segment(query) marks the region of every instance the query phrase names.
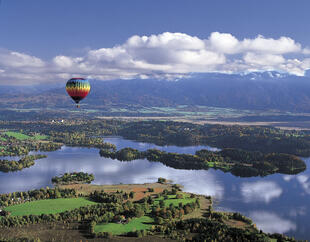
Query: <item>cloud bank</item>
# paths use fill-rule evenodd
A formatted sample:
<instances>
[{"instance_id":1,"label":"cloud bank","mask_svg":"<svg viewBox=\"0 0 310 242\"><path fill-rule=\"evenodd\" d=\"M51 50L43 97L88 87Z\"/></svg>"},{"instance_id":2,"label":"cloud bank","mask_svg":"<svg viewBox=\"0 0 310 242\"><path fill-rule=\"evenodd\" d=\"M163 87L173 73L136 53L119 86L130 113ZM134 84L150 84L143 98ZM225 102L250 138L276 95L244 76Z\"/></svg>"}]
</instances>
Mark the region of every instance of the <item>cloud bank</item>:
<instances>
[{"instance_id":1,"label":"cloud bank","mask_svg":"<svg viewBox=\"0 0 310 242\"><path fill-rule=\"evenodd\" d=\"M45 60L23 53L0 49L0 84L12 83L19 84L29 84L68 79L73 76L80 76L104 80L139 78L144 79L149 78L176 79L194 72L211 72L234 73L274 70L302 76L306 70L310 68L310 50L289 37L281 37L277 39L269 38L259 35L254 38L247 38L240 40L228 33L213 32L207 39L203 39L183 33L174 33L166 32L161 34L148 36L132 36L124 43L113 47L90 50L82 56L77 57L60 55L49 60Z\"/></svg>"}]
</instances>

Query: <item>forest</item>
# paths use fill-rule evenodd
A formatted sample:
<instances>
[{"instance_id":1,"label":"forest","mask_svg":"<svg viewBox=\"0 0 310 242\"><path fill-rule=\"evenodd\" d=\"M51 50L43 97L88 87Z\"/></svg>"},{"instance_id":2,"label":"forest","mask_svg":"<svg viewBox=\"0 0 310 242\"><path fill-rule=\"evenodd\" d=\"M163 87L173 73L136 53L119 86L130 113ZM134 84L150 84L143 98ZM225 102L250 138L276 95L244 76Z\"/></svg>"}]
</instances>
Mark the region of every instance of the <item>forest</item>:
<instances>
[{"instance_id":1,"label":"forest","mask_svg":"<svg viewBox=\"0 0 310 242\"><path fill-rule=\"evenodd\" d=\"M95 175L82 172L75 172L71 173L65 173L61 176L56 176L51 179L53 184L58 185L71 184L88 183L88 184L92 182L94 180L94 176Z\"/></svg>"},{"instance_id":2,"label":"forest","mask_svg":"<svg viewBox=\"0 0 310 242\"><path fill-rule=\"evenodd\" d=\"M124 148L117 151L112 151L104 149L100 149L100 155L109 158L116 159L122 161L129 161L139 159L147 159L150 161L156 161L177 169L208 169L210 168L219 169L225 172L230 172L234 175L243 177L260 176L266 176L274 173L291 174L296 174L305 170L306 169L306 165L304 161L298 157L290 154L270 153L265 154L260 152L254 152L237 149L224 149L220 151L214 152L206 150L205 149L197 151L195 155L187 154L170 153L154 149L150 149L146 151L141 151L131 148Z\"/></svg>"},{"instance_id":3,"label":"forest","mask_svg":"<svg viewBox=\"0 0 310 242\"><path fill-rule=\"evenodd\" d=\"M33 166L35 164L35 160L42 159L48 157L45 155L38 154L36 155L28 155L23 157L17 161L13 160L0 160L0 171L4 172L8 172L17 171Z\"/></svg>"}]
</instances>

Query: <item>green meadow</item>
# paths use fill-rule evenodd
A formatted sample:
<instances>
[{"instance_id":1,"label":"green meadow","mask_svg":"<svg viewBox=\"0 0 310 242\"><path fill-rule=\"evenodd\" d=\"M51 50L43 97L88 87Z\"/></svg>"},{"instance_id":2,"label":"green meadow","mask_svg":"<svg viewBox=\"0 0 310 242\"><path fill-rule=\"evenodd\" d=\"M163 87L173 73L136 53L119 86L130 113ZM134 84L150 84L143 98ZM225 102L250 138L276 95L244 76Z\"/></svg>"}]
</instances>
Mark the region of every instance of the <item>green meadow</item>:
<instances>
[{"instance_id":1,"label":"green meadow","mask_svg":"<svg viewBox=\"0 0 310 242\"><path fill-rule=\"evenodd\" d=\"M4 134L10 137L13 137L20 140L31 139L31 137L27 135L17 132L9 131L5 132Z\"/></svg>"},{"instance_id":2,"label":"green meadow","mask_svg":"<svg viewBox=\"0 0 310 242\"><path fill-rule=\"evenodd\" d=\"M47 136L46 135L42 135L38 134L39 135L35 135L33 138L37 140L43 140L47 139Z\"/></svg>"},{"instance_id":3,"label":"green meadow","mask_svg":"<svg viewBox=\"0 0 310 242\"><path fill-rule=\"evenodd\" d=\"M141 217L132 219L129 223L125 224L110 223L104 224L99 224L95 226L95 231L96 233L101 232L110 232L115 235L119 235L127 233L136 230L145 230L149 229L154 221L152 217L147 216L143 216Z\"/></svg>"},{"instance_id":4,"label":"green meadow","mask_svg":"<svg viewBox=\"0 0 310 242\"><path fill-rule=\"evenodd\" d=\"M164 197L162 197L156 198L154 204L158 204L160 200L164 200L164 205L167 207L171 205L169 204L173 204L174 206L178 206L180 202L181 203L184 205L194 202L195 202L196 198L190 198L189 194L183 193L183 198L178 199L177 200L176 195L168 195L168 199L164 199Z\"/></svg>"},{"instance_id":5,"label":"green meadow","mask_svg":"<svg viewBox=\"0 0 310 242\"><path fill-rule=\"evenodd\" d=\"M13 137L19 140L33 139L36 140L43 140L47 139L47 136L45 135L38 134L32 137L19 132L9 131L2 133L10 137ZM1 140L5 141L6 139L4 137L0 137L0 141Z\"/></svg>"},{"instance_id":6,"label":"green meadow","mask_svg":"<svg viewBox=\"0 0 310 242\"><path fill-rule=\"evenodd\" d=\"M90 201L85 198L81 197L83 198L66 198L52 199L33 201L7 207L4 210L11 212L11 216L37 215L44 214L54 214L59 213L81 207L84 206L97 204L94 202Z\"/></svg>"}]
</instances>

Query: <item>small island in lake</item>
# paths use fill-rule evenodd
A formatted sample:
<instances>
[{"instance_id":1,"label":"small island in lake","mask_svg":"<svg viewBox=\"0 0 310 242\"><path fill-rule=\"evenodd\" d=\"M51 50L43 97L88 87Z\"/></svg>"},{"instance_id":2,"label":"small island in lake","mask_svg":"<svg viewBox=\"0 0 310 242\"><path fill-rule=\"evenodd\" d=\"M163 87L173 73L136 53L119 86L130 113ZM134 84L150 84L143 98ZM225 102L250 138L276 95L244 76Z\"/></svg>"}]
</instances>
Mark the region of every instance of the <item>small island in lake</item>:
<instances>
[{"instance_id":1,"label":"small island in lake","mask_svg":"<svg viewBox=\"0 0 310 242\"><path fill-rule=\"evenodd\" d=\"M52 178L52 183L57 184L55 185L60 185L77 184L87 184L91 183L94 179L94 176L95 175L82 172L75 172L71 173L66 173L61 176L56 176Z\"/></svg>"},{"instance_id":2,"label":"small island in lake","mask_svg":"<svg viewBox=\"0 0 310 242\"><path fill-rule=\"evenodd\" d=\"M166 152L155 149L151 149L143 151L127 147L119 150L112 150L100 149L100 155L104 157L115 159L122 161L131 161L137 159L147 159L154 162L160 162L170 167L178 169L208 169L210 168L219 169L225 172L231 172L233 175L242 177L265 176L276 173L287 174L298 174L306 169L306 164L302 159L294 155L278 153L264 153L257 151L249 151L231 148L225 148L220 151L210 151L203 149L196 152L195 155L189 154L182 154Z\"/></svg>"}]
</instances>

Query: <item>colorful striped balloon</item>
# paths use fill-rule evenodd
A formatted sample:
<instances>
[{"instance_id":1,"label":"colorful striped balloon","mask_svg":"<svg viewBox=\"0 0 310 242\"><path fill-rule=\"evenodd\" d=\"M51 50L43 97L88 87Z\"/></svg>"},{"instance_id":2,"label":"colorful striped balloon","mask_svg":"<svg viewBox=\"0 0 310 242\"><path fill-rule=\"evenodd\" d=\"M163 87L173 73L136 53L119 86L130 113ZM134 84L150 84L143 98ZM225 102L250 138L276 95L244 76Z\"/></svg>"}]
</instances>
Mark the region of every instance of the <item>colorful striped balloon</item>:
<instances>
[{"instance_id":1,"label":"colorful striped balloon","mask_svg":"<svg viewBox=\"0 0 310 242\"><path fill-rule=\"evenodd\" d=\"M90 85L89 81L83 78L71 78L71 79L67 81L66 88L66 90L69 95L77 104L83 99L87 96L90 91Z\"/></svg>"}]
</instances>

